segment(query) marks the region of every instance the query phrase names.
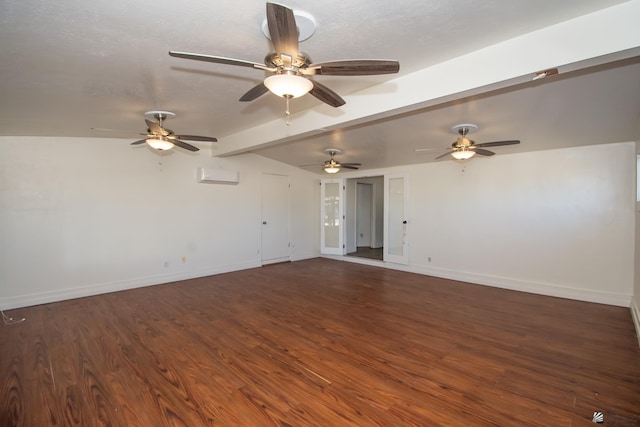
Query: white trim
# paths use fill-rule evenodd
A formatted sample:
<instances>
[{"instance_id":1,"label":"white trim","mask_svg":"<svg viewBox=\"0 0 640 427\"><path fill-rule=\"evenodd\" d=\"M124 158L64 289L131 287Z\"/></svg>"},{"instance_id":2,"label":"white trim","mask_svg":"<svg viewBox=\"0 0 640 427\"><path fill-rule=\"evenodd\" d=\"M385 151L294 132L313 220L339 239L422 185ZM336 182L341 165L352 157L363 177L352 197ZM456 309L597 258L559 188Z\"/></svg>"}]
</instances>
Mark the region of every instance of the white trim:
<instances>
[{"instance_id":1,"label":"white trim","mask_svg":"<svg viewBox=\"0 0 640 427\"><path fill-rule=\"evenodd\" d=\"M293 262L306 260L320 257L320 253L316 253L303 255L294 255L292 254L290 261Z\"/></svg>"},{"instance_id":2,"label":"white trim","mask_svg":"<svg viewBox=\"0 0 640 427\"><path fill-rule=\"evenodd\" d=\"M611 305L625 307L629 307L631 302L631 295L627 295L600 291L583 289L568 287L556 284L524 281L517 279L463 272L440 270L425 267L415 269L417 273L424 274L428 274L449 279L463 281L483 285L550 296L570 299Z\"/></svg>"},{"instance_id":3,"label":"white trim","mask_svg":"<svg viewBox=\"0 0 640 427\"><path fill-rule=\"evenodd\" d=\"M357 257L337 256L332 257L322 256L327 258L370 265L424 275L494 287L555 297L625 307L631 307L632 295L621 294L574 288L546 283L523 281L523 280L441 269L426 267L397 264L356 258ZM640 332L640 326L636 325L636 330Z\"/></svg>"},{"instance_id":4,"label":"white trim","mask_svg":"<svg viewBox=\"0 0 640 427\"><path fill-rule=\"evenodd\" d=\"M84 286L79 288L63 289L47 292L0 299L0 306L4 310L31 306L84 297L93 296L101 294L180 281L254 268L261 267L260 261L249 262L219 266L181 273L151 276L128 280L110 282Z\"/></svg>"},{"instance_id":5,"label":"white trim","mask_svg":"<svg viewBox=\"0 0 640 427\"><path fill-rule=\"evenodd\" d=\"M637 305L635 300L632 300L630 308L631 313L633 322L635 327L636 337L638 341L639 347L640 345L640 307Z\"/></svg>"},{"instance_id":6,"label":"white trim","mask_svg":"<svg viewBox=\"0 0 640 427\"><path fill-rule=\"evenodd\" d=\"M285 256L287 257L274 258L266 260L262 260L261 264L262 266L279 263L289 262L291 261L291 257L289 256Z\"/></svg>"}]
</instances>

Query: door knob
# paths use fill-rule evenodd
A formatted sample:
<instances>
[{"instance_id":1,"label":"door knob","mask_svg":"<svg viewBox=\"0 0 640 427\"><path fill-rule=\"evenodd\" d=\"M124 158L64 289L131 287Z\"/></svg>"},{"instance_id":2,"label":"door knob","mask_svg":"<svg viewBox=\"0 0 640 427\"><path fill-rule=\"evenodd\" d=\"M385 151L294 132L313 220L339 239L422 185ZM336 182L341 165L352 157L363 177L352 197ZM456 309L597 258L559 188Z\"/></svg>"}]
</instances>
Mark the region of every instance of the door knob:
<instances>
[{"instance_id":1,"label":"door knob","mask_svg":"<svg viewBox=\"0 0 640 427\"><path fill-rule=\"evenodd\" d=\"M406 224L407 224L407 221L405 220L401 223Z\"/></svg>"},{"instance_id":2,"label":"door knob","mask_svg":"<svg viewBox=\"0 0 640 427\"><path fill-rule=\"evenodd\" d=\"M265 225L267 224L267 221L262 221L262 224Z\"/></svg>"}]
</instances>

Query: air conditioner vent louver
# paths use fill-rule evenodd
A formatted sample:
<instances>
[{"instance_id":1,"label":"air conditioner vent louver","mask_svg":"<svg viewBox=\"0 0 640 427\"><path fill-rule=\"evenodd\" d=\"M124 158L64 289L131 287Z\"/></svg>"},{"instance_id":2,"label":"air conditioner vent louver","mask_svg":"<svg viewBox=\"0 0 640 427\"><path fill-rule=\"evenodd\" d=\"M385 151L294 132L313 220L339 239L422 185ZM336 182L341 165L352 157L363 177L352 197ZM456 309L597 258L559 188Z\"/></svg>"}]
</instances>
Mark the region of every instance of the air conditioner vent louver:
<instances>
[{"instance_id":1,"label":"air conditioner vent louver","mask_svg":"<svg viewBox=\"0 0 640 427\"><path fill-rule=\"evenodd\" d=\"M202 183L234 184L239 184L239 175L238 171L234 171L222 169L205 168L199 167L197 170L197 182Z\"/></svg>"}]
</instances>

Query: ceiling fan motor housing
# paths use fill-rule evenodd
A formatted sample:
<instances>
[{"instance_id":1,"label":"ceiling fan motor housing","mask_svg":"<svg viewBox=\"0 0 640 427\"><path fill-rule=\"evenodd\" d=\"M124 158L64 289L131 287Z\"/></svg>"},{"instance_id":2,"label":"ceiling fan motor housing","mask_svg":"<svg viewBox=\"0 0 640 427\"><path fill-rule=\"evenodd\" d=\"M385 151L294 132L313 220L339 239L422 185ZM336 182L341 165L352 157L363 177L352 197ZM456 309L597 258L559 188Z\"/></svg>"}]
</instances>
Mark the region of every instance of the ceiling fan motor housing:
<instances>
[{"instance_id":1,"label":"ceiling fan motor housing","mask_svg":"<svg viewBox=\"0 0 640 427\"><path fill-rule=\"evenodd\" d=\"M275 52L272 52L265 56L264 62L266 66L276 68L279 70L286 70L285 62L282 57ZM306 67L312 64L311 58L303 52L299 52L296 58L292 58L291 68L297 71L298 69Z\"/></svg>"}]
</instances>

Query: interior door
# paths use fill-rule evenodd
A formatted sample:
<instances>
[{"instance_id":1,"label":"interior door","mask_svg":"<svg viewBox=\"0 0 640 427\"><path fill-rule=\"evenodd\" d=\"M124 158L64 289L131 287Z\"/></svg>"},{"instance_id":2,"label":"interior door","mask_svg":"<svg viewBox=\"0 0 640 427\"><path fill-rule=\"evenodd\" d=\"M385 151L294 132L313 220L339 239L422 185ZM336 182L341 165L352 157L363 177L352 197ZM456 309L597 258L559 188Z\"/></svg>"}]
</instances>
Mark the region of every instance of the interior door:
<instances>
[{"instance_id":1,"label":"interior door","mask_svg":"<svg viewBox=\"0 0 640 427\"><path fill-rule=\"evenodd\" d=\"M407 217L407 198L408 178L406 174L396 174L392 175L385 175L385 196L384 215L385 219L384 230L384 261L397 263L407 265L409 260L407 236L409 223Z\"/></svg>"},{"instance_id":2,"label":"interior door","mask_svg":"<svg viewBox=\"0 0 640 427\"><path fill-rule=\"evenodd\" d=\"M290 261L290 236L289 231L290 227L290 196L289 177L285 175L263 174L262 179L262 225L261 231L262 239L261 249L262 255L261 259L263 264Z\"/></svg>"},{"instance_id":3,"label":"interior door","mask_svg":"<svg viewBox=\"0 0 640 427\"><path fill-rule=\"evenodd\" d=\"M341 255L345 255L344 232L344 184L342 179L327 179L321 181L321 206L322 210L321 215L321 254Z\"/></svg>"}]
</instances>

